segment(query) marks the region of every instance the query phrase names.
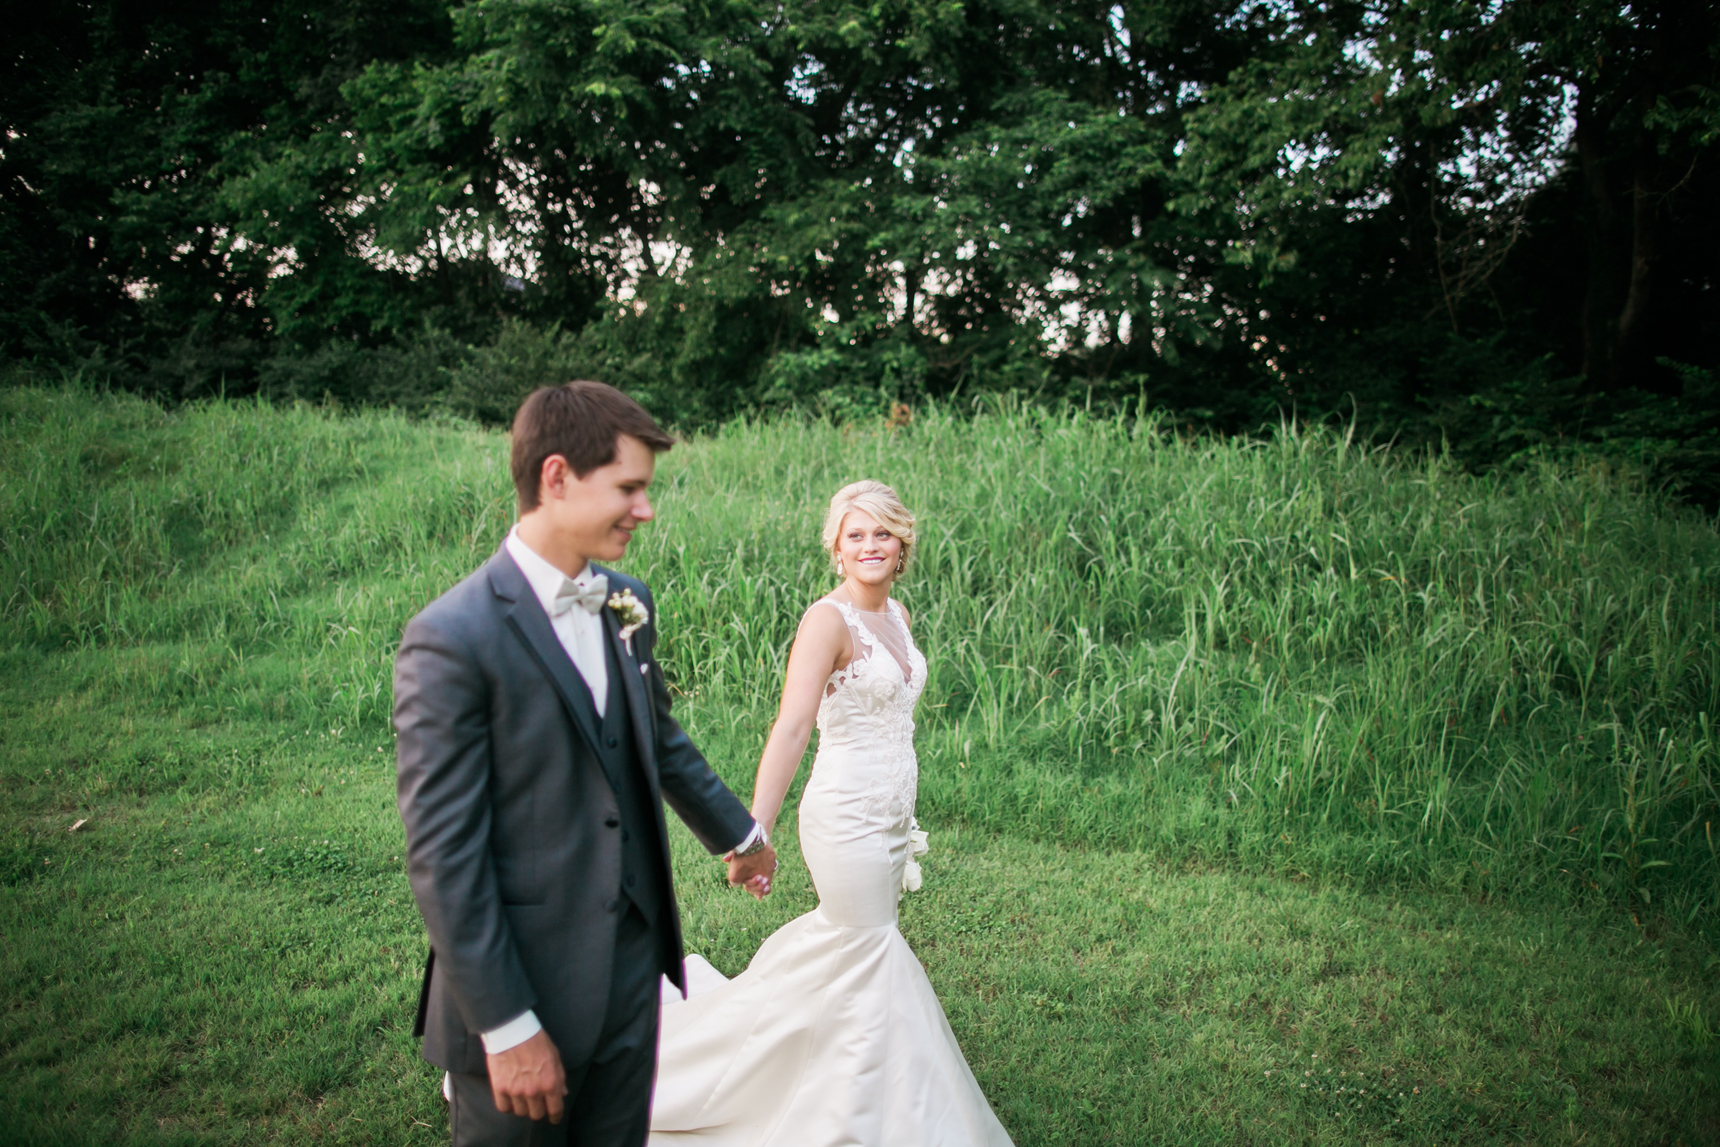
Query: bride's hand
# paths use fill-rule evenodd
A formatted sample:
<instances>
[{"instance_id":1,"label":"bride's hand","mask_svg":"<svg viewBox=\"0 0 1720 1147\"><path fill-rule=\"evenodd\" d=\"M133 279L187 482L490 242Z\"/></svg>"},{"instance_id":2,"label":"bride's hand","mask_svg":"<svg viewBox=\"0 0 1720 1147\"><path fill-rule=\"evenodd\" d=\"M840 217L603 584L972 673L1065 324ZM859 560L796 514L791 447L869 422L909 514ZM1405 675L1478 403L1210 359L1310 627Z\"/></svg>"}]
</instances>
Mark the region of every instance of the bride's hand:
<instances>
[{"instance_id":1,"label":"bride's hand","mask_svg":"<svg viewBox=\"0 0 1720 1147\"><path fill-rule=\"evenodd\" d=\"M777 866L776 856L773 848L767 845L757 852L745 857L732 856L729 861L728 880L731 885L744 887L760 901L769 894L772 877Z\"/></svg>"}]
</instances>

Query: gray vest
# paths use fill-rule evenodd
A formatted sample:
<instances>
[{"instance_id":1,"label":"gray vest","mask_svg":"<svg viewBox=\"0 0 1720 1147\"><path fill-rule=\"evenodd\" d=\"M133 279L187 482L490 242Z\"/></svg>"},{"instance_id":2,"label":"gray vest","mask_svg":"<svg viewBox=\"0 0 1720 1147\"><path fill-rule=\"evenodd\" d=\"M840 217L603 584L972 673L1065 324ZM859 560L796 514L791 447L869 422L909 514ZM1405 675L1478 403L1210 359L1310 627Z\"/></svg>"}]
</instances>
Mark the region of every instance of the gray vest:
<instances>
[{"instance_id":1,"label":"gray vest","mask_svg":"<svg viewBox=\"0 0 1720 1147\"><path fill-rule=\"evenodd\" d=\"M620 663L609 640L604 642L609 684L605 713L600 722L599 743L608 775L622 779L616 795L621 825L621 892L636 905L647 921L657 926L668 877L661 862L662 846L658 838L657 819L651 802L648 782L640 765Z\"/></svg>"}]
</instances>

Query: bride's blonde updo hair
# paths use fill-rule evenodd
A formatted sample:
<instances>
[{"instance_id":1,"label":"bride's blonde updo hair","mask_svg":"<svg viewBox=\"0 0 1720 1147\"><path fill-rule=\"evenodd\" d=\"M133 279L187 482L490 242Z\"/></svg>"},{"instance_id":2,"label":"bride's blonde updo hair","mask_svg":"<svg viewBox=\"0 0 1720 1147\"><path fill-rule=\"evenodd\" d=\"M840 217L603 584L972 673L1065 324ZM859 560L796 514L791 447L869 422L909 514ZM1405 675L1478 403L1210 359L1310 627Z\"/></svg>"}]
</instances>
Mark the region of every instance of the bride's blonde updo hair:
<instances>
[{"instance_id":1,"label":"bride's blonde updo hair","mask_svg":"<svg viewBox=\"0 0 1720 1147\"><path fill-rule=\"evenodd\" d=\"M860 511L874 518L902 543L901 559L903 570L907 569L917 539L914 516L906 507L892 488L875 480L863 479L843 487L833 496L822 532L822 542L836 572L842 573L838 552L839 536L845 519L851 511Z\"/></svg>"}]
</instances>

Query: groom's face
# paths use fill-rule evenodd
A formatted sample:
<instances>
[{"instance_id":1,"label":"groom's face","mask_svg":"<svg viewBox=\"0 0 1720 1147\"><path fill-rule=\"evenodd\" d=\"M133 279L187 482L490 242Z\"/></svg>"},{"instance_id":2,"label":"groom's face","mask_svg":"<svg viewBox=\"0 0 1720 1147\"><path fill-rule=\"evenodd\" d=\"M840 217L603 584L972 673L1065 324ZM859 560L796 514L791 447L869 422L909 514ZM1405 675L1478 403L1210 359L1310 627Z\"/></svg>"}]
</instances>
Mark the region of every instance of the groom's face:
<instances>
[{"instance_id":1,"label":"groom's face","mask_svg":"<svg viewBox=\"0 0 1720 1147\"><path fill-rule=\"evenodd\" d=\"M616 458L579 478L558 455L546 461L541 506L550 512L552 526L564 545L586 558L612 562L622 557L635 529L655 516L647 492L654 475L655 455L644 443L626 434L618 436Z\"/></svg>"}]
</instances>

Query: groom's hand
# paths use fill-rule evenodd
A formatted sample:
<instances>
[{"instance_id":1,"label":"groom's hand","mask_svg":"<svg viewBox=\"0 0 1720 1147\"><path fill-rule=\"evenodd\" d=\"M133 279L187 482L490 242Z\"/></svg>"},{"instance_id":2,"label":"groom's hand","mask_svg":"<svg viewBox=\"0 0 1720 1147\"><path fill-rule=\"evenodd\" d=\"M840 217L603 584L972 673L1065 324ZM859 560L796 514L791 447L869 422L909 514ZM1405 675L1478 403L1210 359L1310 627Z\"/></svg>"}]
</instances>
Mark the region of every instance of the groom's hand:
<instances>
[{"instance_id":1,"label":"groom's hand","mask_svg":"<svg viewBox=\"0 0 1720 1147\"><path fill-rule=\"evenodd\" d=\"M769 894L773 874L777 866L776 855L772 847L767 845L759 851L746 857L731 856L728 866L728 882L735 886L745 886L759 901Z\"/></svg>"},{"instance_id":2,"label":"groom's hand","mask_svg":"<svg viewBox=\"0 0 1720 1147\"><path fill-rule=\"evenodd\" d=\"M563 1098L567 1093L564 1070L558 1050L545 1031L541 1030L526 1041L498 1054L486 1055L488 1073L497 1110L536 1120L547 1118L553 1124L559 1123L563 1113Z\"/></svg>"}]
</instances>

